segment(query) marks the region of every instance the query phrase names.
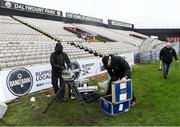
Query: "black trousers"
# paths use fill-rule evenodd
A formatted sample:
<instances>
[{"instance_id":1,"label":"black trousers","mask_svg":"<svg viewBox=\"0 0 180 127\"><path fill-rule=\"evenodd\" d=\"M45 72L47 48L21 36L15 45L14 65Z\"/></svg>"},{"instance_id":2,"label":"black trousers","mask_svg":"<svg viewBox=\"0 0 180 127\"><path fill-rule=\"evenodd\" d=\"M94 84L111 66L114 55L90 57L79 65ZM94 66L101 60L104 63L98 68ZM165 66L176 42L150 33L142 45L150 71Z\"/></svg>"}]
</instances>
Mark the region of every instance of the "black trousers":
<instances>
[{"instance_id":1,"label":"black trousers","mask_svg":"<svg viewBox=\"0 0 180 127\"><path fill-rule=\"evenodd\" d=\"M112 87L111 86L113 81L117 81L115 80L110 80L109 84L108 85L108 89L106 95L112 94ZM132 96L132 100L130 101L136 101L136 98L134 94L134 91L132 91L133 95ZM117 78L117 80L118 80L118 79Z\"/></svg>"},{"instance_id":2,"label":"black trousers","mask_svg":"<svg viewBox=\"0 0 180 127\"><path fill-rule=\"evenodd\" d=\"M62 77L62 74L60 73L53 73L52 71L52 77L51 78L54 91L55 95L56 94L60 86L62 88L60 92L59 93L58 97L60 98L58 99L63 99L64 98L65 90L65 85L64 81ZM59 80L60 84L58 87L58 78L60 81Z\"/></svg>"}]
</instances>

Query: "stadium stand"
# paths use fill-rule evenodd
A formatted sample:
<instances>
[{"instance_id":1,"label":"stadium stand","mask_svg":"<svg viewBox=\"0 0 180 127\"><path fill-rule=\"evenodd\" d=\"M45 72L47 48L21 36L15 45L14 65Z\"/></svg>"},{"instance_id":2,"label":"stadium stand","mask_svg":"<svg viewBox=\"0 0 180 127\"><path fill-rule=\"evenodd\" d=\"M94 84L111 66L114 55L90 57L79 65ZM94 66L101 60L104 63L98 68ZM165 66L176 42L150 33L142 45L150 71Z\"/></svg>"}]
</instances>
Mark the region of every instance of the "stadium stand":
<instances>
[{"instance_id":1,"label":"stadium stand","mask_svg":"<svg viewBox=\"0 0 180 127\"><path fill-rule=\"evenodd\" d=\"M58 21L53 21L40 19L28 18L17 16L15 16L13 17L25 23L26 24L28 24L33 27L44 32L45 33L49 34L54 38L58 39L62 41L82 41L82 39L78 38L77 35L73 34L74 33L69 32L66 30L64 30L64 27L68 25L69 27L69 24L66 24L62 22Z\"/></svg>"},{"instance_id":2,"label":"stadium stand","mask_svg":"<svg viewBox=\"0 0 180 127\"><path fill-rule=\"evenodd\" d=\"M0 16L1 20L0 24L1 28L0 40L3 41L51 41L51 39L45 36L42 36L42 34L30 28L15 20L10 17Z\"/></svg>"},{"instance_id":3,"label":"stadium stand","mask_svg":"<svg viewBox=\"0 0 180 127\"><path fill-rule=\"evenodd\" d=\"M45 20L39 19L28 18L16 16L13 16L16 18L24 22L24 23L28 23L29 25L33 26L38 29L44 32L49 34L54 38L60 39L62 41L70 41L77 42L81 42L84 41L76 36L78 35L69 32L63 29L63 27L72 27L75 25L73 24L66 24L62 22L54 21ZM112 37L113 36L117 36L115 32L110 32L109 34L110 29L104 28L102 27L98 27L95 29L100 29L99 31L102 31L104 32L104 29L106 29L105 31L108 31L106 35L101 35L107 37L110 33ZM124 45L125 42L126 46L128 44L128 40L127 39L126 41L127 35L124 37L126 37L121 44L123 49ZM78 26L84 26L95 27L97 26L93 26L78 24ZM129 44L130 48L133 45L133 46L137 51L136 47L139 47L132 44ZM120 37L118 37L120 41L118 42L121 42L122 38ZM143 40L139 40L138 38L139 43L142 43ZM129 39L131 37L129 36L128 36ZM94 31L91 33L95 33ZM118 43L114 43L115 45ZM136 37L135 40L136 42ZM133 43L134 39L132 42ZM102 28L103 28L102 30L101 29ZM98 33L99 35L99 32Z\"/></svg>"},{"instance_id":4,"label":"stadium stand","mask_svg":"<svg viewBox=\"0 0 180 127\"><path fill-rule=\"evenodd\" d=\"M7 68L17 66L29 65L36 64L49 63L49 59L50 55L54 50L54 47L57 42L37 31L17 21L10 17L6 16L0 16L0 24L1 28L0 33L0 40L1 44L0 47L0 68ZM66 42L62 42L63 47L64 45L64 50L69 56L71 60L79 59L84 58L94 57L94 55L84 51L71 45ZM70 35L71 33L66 32Z\"/></svg>"},{"instance_id":5,"label":"stadium stand","mask_svg":"<svg viewBox=\"0 0 180 127\"><path fill-rule=\"evenodd\" d=\"M125 36L129 36L127 37L131 36L138 38L141 40L141 39L144 40L150 37L133 31L121 30L110 29L111 31L116 32ZM133 36L133 35L134 35L135 36Z\"/></svg>"},{"instance_id":6,"label":"stadium stand","mask_svg":"<svg viewBox=\"0 0 180 127\"><path fill-rule=\"evenodd\" d=\"M55 21L40 19L31 18L16 16L11 17L7 16L0 16L0 24L1 28L0 33L0 40L1 44L0 46L1 52L0 56L1 60L0 68L5 68L19 66L38 64L49 63L50 54L54 51L54 47L57 42L61 42L63 44L65 52L67 52L71 60L73 60L96 57L96 56L100 57L111 54L120 55L127 52L138 52L141 45L141 48L145 40L151 40L151 38L142 34L136 33L138 32L120 30L116 30L103 27L89 25L79 24L70 24L59 21ZM115 42L108 42L110 41L104 42L87 42L80 38L75 34L64 29L64 27L76 27L87 32L94 33L98 35L106 38L114 41Z\"/></svg>"},{"instance_id":7,"label":"stadium stand","mask_svg":"<svg viewBox=\"0 0 180 127\"><path fill-rule=\"evenodd\" d=\"M79 44L81 48L81 46L85 49L89 50L89 52L98 53L96 54L103 55L108 55L110 54L119 55L125 52L126 52L138 51L138 48L131 45L125 43L113 42L98 42L92 43L86 42L82 42L80 45L78 42L78 46Z\"/></svg>"},{"instance_id":8,"label":"stadium stand","mask_svg":"<svg viewBox=\"0 0 180 127\"><path fill-rule=\"evenodd\" d=\"M118 42L125 43L131 45L135 45L133 46L139 47L141 44L143 40L139 39L136 38L125 34L120 33L121 31L122 30L118 30L118 33L116 30L116 32L111 30L111 29L103 27L97 26L88 25L80 24L74 24L74 26L81 28L79 29L84 29L84 30L99 34L103 36L107 37ZM125 32L126 31L122 32L125 33Z\"/></svg>"}]
</instances>

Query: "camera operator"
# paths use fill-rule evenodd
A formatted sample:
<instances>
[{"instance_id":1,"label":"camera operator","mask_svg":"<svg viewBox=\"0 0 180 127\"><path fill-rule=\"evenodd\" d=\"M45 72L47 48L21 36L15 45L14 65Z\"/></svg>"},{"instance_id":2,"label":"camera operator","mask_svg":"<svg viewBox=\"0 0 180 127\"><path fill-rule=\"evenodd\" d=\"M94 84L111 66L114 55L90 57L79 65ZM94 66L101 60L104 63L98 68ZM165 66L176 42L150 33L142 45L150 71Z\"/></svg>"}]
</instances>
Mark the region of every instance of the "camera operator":
<instances>
[{"instance_id":1,"label":"camera operator","mask_svg":"<svg viewBox=\"0 0 180 127\"><path fill-rule=\"evenodd\" d=\"M58 79L60 79L60 86L62 89L59 93L57 100L58 99L63 101L64 100L65 88L64 79L63 81L62 74L63 70L67 69L66 68L65 63L70 69L71 62L68 56L64 51L63 53L63 47L61 43L60 42L56 44L55 48L55 52L52 53L50 57L50 61L52 68L52 83L54 90L55 94L57 93L58 89Z\"/></svg>"}]
</instances>

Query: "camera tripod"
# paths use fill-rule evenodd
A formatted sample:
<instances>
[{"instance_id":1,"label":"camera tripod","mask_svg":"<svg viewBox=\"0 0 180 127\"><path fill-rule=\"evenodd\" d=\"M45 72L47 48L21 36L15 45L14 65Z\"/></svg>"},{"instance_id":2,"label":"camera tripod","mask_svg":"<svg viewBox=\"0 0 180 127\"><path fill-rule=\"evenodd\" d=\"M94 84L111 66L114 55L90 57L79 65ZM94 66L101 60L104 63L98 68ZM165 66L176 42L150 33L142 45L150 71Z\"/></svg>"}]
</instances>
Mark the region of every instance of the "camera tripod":
<instances>
[{"instance_id":1,"label":"camera tripod","mask_svg":"<svg viewBox=\"0 0 180 127\"><path fill-rule=\"evenodd\" d=\"M71 94L74 95L77 100L78 101L82 104L84 104L82 95L81 94L75 85L75 82L72 78L71 80L67 80L67 82L65 79L64 83L68 85L69 90L69 98ZM44 113L46 113L51 105L52 105L54 101L55 101L59 94L62 89L62 88L61 86L55 95L52 99L48 104L46 108L43 112ZM70 90L72 90L72 94L70 91Z\"/></svg>"},{"instance_id":2,"label":"camera tripod","mask_svg":"<svg viewBox=\"0 0 180 127\"><path fill-rule=\"evenodd\" d=\"M85 106L85 103L81 94L77 88L75 84L76 84L75 81L75 75L74 73L78 71L76 70L65 70L63 73L63 77L65 85L67 84L69 89L69 98L70 96L70 95L74 95L77 100L81 106L84 112L88 118L88 119L92 121L92 123L96 123L98 121L92 117L92 116L87 110ZM48 104L44 111L43 112L43 113L47 113L47 112L49 108L53 103L55 101L59 94L62 89L62 88L61 86L55 95L52 99ZM72 91L71 93L70 91L71 89ZM77 70L80 71L82 70Z\"/></svg>"}]
</instances>

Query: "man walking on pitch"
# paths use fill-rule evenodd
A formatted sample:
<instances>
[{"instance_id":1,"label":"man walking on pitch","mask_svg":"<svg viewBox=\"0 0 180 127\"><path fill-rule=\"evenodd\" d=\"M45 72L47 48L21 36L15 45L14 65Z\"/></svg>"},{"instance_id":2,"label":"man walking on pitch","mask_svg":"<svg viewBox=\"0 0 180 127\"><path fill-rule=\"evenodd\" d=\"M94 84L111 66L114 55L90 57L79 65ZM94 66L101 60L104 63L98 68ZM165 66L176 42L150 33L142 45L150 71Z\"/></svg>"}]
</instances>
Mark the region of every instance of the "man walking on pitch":
<instances>
[{"instance_id":1,"label":"man walking on pitch","mask_svg":"<svg viewBox=\"0 0 180 127\"><path fill-rule=\"evenodd\" d=\"M173 57L176 59L176 62L179 62L178 59L175 49L171 47L171 43L168 42L166 46L162 48L159 55L159 59L162 60L163 66L163 73L164 79L167 79L168 74L170 65L172 63Z\"/></svg>"}]
</instances>

